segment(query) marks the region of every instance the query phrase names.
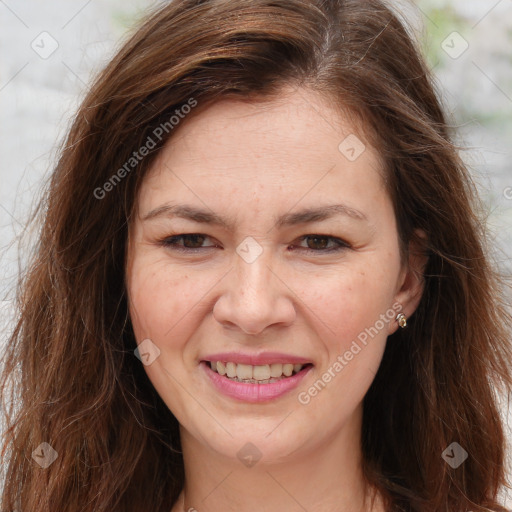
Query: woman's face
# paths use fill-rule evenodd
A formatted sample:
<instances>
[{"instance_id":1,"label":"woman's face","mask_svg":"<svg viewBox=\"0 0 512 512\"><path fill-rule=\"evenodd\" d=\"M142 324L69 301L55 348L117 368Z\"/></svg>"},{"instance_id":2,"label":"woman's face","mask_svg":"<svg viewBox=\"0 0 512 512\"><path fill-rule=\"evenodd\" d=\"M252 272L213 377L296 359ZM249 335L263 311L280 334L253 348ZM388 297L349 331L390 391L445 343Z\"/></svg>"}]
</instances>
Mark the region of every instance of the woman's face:
<instances>
[{"instance_id":1,"label":"woman's face","mask_svg":"<svg viewBox=\"0 0 512 512\"><path fill-rule=\"evenodd\" d=\"M138 195L138 213L131 226L127 267L127 282L132 323L149 379L182 426L182 440L189 440L217 457L261 457L269 462L303 456L322 446L358 436L361 426L362 401L378 369L388 336L397 329L395 317L400 310L409 315L414 308L414 280L400 261L397 229L391 200L384 187L378 154L355 134L354 127L313 92L301 89L280 95L279 100L251 104L232 100L221 101L184 121L149 172Z\"/></svg>"}]
</instances>

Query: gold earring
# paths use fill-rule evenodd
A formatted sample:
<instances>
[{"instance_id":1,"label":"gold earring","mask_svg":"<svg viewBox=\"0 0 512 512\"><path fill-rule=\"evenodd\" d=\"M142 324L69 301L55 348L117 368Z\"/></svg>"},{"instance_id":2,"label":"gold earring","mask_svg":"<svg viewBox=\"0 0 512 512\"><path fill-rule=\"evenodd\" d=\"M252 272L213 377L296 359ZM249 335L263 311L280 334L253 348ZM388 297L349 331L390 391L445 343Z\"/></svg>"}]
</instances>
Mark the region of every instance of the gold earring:
<instances>
[{"instance_id":1,"label":"gold earring","mask_svg":"<svg viewBox=\"0 0 512 512\"><path fill-rule=\"evenodd\" d=\"M398 323L401 328L405 328L407 325L407 318L403 313L399 313L396 318L396 319Z\"/></svg>"}]
</instances>

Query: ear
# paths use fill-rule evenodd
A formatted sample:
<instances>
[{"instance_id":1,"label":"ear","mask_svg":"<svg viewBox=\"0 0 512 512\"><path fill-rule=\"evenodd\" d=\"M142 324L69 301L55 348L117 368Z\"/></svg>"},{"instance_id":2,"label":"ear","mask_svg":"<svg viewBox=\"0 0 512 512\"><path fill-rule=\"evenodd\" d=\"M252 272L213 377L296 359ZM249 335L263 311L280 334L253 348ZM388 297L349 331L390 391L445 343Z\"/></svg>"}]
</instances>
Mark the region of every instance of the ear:
<instances>
[{"instance_id":1,"label":"ear","mask_svg":"<svg viewBox=\"0 0 512 512\"><path fill-rule=\"evenodd\" d=\"M417 308L423 294L425 281L424 276L425 267L428 261L428 257L426 249L427 245L427 236L423 231L418 229L414 233L413 237L409 244L408 251L408 259L404 264L397 282L397 292L394 299L394 304L400 304L401 308L397 313L404 313L407 318L411 316ZM394 333L398 328L397 322L391 322L389 325L389 334Z\"/></svg>"}]
</instances>

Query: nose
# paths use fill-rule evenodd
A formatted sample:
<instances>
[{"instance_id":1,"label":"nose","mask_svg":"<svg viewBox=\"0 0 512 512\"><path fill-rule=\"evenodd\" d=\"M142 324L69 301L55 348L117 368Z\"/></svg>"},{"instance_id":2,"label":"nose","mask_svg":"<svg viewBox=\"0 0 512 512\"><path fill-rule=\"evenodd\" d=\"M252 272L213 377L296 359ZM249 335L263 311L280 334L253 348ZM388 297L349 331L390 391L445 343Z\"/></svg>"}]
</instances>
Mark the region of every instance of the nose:
<instances>
[{"instance_id":1,"label":"nose","mask_svg":"<svg viewBox=\"0 0 512 512\"><path fill-rule=\"evenodd\" d=\"M293 286L280 276L277 268L272 268L272 262L268 250L264 250L256 260L249 263L237 255L234 258L234 268L223 281L224 287L213 309L213 315L216 320L225 327L231 329L241 329L245 334L258 335L270 326L277 325L284 327L292 324L296 315L293 298Z\"/></svg>"}]
</instances>

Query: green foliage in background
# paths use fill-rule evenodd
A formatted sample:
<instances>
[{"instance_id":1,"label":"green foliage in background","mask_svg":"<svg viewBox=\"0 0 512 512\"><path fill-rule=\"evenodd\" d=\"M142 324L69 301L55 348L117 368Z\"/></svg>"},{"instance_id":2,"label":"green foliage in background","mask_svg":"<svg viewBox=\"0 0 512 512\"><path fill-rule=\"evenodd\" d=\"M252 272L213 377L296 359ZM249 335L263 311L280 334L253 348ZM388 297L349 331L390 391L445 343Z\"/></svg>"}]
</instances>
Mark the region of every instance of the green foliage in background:
<instances>
[{"instance_id":1,"label":"green foliage in background","mask_svg":"<svg viewBox=\"0 0 512 512\"><path fill-rule=\"evenodd\" d=\"M456 31L464 35L471 27L471 21L465 18L459 13L451 5L437 6L431 0L423 0L418 2L418 6L425 16L425 36L422 41L423 50L431 67L439 65L443 66L449 59L441 47L442 42L450 32Z\"/></svg>"}]
</instances>

